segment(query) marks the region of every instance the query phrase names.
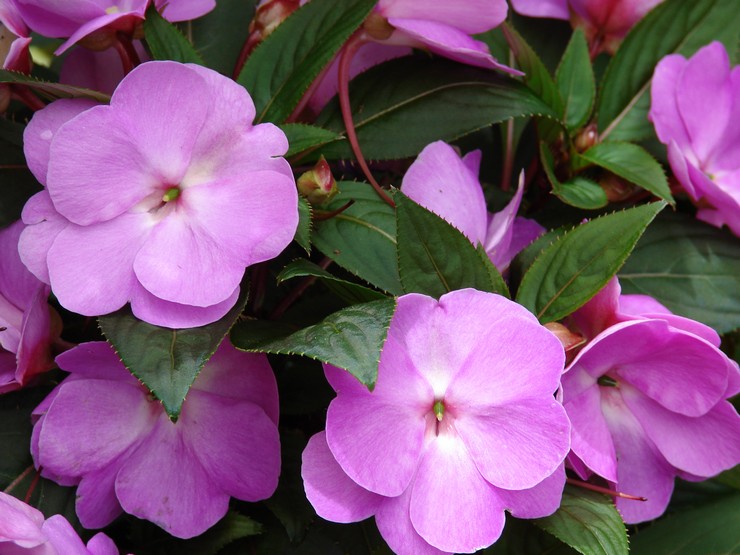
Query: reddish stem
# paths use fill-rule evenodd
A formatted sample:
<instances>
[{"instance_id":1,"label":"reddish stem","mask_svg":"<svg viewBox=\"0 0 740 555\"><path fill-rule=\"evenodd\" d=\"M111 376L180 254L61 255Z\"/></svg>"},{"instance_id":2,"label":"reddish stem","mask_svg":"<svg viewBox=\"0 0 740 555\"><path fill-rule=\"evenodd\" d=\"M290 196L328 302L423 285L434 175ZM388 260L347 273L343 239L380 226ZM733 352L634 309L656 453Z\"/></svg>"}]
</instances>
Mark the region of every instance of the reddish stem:
<instances>
[{"instance_id":1,"label":"reddish stem","mask_svg":"<svg viewBox=\"0 0 740 555\"><path fill-rule=\"evenodd\" d=\"M232 75L233 80L237 81L240 74L245 64L247 59L259 42L254 33L249 33L249 34L241 49L233 70Z\"/></svg>"},{"instance_id":2,"label":"reddish stem","mask_svg":"<svg viewBox=\"0 0 740 555\"><path fill-rule=\"evenodd\" d=\"M566 478L566 482L572 485L596 492L615 497L638 501L647 501L647 498L619 492L578 480L570 478Z\"/></svg>"},{"instance_id":3,"label":"reddish stem","mask_svg":"<svg viewBox=\"0 0 740 555\"><path fill-rule=\"evenodd\" d=\"M116 35L116 40L112 43L121 60L124 76L131 72L136 65L140 64L140 59L133 45L131 38L122 32L118 32Z\"/></svg>"},{"instance_id":4,"label":"reddish stem","mask_svg":"<svg viewBox=\"0 0 740 555\"><path fill-rule=\"evenodd\" d=\"M314 220L318 221L322 221L330 219L340 214L354 204L355 200L354 199L349 201L338 209L331 211L316 211L313 217Z\"/></svg>"},{"instance_id":5,"label":"reddish stem","mask_svg":"<svg viewBox=\"0 0 740 555\"><path fill-rule=\"evenodd\" d=\"M4 492L8 493L18 486L31 472L35 470L34 466L35 465L31 464L5 488Z\"/></svg>"},{"instance_id":6,"label":"reddish stem","mask_svg":"<svg viewBox=\"0 0 740 555\"><path fill-rule=\"evenodd\" d=\"M25 497L24 501L28 504L40 480L40 472L37 470L32 482L29 488Z\"/></svg>"},{"instance_id":7,"label":"reddish stem","mask_svg":"<svg viewBox=\"0 0 740 555\"><path fill-rule=\"evenodd\" d=\"M348 138L353 152L364 174L378 195L390 206L395 208L395 204L373 177L363 155L359 145L352 116L349 94L350 66L355 54L367 40L364 30L360 29L346 43L339 57L338 76L338 88L340 107Z\"/></svg>"},{"instance_id":8,"label":"reddish stem","mask_svg":"<svg viewBox=\"0 0 740 555\"><path fill-rule=\"evenodd\" d=\"M286 123L292 123L297 121L311 99L314 93L321 83L329 70L333 64L333 60L323 68L319 74L314 80L301 98L298 104L290 115L286 120Z\"/></svg>"},{"instance_id":9,"label":"reddish stem","mask_svg":"<svg viewBox=\"0 0 740 555\"><path fill-rule=\"evenodd\" d=\"M38 111L46 107L46 104L34 94L30 90L28 87L21 85L13 85L11 89L11 95L15 98L23 103L30 109L34 111Z\"/></svg>"}]
</instances>

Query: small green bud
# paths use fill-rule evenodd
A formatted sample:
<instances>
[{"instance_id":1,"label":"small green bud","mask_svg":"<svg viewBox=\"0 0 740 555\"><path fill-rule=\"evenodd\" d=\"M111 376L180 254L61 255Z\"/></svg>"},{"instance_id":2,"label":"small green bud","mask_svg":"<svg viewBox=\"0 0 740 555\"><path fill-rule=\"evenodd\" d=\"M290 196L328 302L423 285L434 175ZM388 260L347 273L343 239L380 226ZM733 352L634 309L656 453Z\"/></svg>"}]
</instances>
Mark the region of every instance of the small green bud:
<instances>
[{"instance_id":1,"label":"small green bud","mask_svg":"<svg viewBox=\"0 0 740 555\"><path fill-rule=\"evenodd\" d=\"M322 156L313 169L306 172L299 177L297 181L297 185L299 193L306 198L313 205L320 205L325 203L332 199L338 191L335 180L331 172L331 168L323 156Z\"/></svg>"}]
</instances>

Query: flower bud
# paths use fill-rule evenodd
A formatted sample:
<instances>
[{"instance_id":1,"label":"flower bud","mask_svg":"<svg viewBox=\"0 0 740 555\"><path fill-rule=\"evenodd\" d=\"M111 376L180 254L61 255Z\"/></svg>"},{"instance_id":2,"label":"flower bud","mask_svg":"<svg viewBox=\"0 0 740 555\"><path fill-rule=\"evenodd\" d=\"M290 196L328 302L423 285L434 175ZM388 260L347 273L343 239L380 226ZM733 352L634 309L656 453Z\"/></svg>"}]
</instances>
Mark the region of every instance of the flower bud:
<instances>
[{"instance_id":1,"label":"flower bud","mask_svg":"<svg viewBox=\"0 0 740 555\"><path fill-rule=\"evenodd\" d=\"M572 331L562 324L555 322L549 322L543 326L556 336L563 346L566 356L566 364L569 364L572 359L575 355L578 348L586 343L586 337Z\"/></svg>"},{"instance_id":2,"label":"flower bud","mask_svg":"<svg viewBox=\"0 0 740 555\"><path fill-rule=\"evenodd\" d=\"M388 39L393 33L395 29L384 16L373 10L366 19L363 25L364 30L374 39L380 41Z\"/></svg>"},{"instance_id":3,"label":"flower bud","mask_svg":"<svg viewBox=\"0 0 740 555\"><path fill-rule=\"evenodd\" d=\"M621 202L632 196L636 188L633 184L613 174L607 174L600 180L599 184L606 194L607 198L609 202Z\"/></svg>"},{"instance_id":4,"label":"flower bud","mask_svg":"<svg viewBox=\"0 0 740 555\"><path fill-rule=\"evenodd\" d=\"M297 181L297 185L299 193L306 198L311 204L318 205L326 203L334 197L338 191L335 180L331 172L331 168L323 156L322 156L313 169L306 172L299 177Z\"/></svg>"},{"instance_id":5,"label":"flower bud","mask_svg":"<svg viewBox=\"0 0 740 555\"><path fill-rule=\"evenodd\" d=\"M596 125L592 123L581 130L576 136L574 140L574 145L578 152L584 152L599 142L599 137Z\"/></svg>"},{"instance_id":6,"label":"flower bud","mask_svg":"<svg viewBox=\"0 0 740 555\"><path fill-rule=\"evenodd\" d=\"M255 16L249 26L250 38L254 33L259 33L259 41L263 40L268 36L290 15L301 6L299 0L269 0L260 4L256 11Z\"/></svg>"}]
</instances>

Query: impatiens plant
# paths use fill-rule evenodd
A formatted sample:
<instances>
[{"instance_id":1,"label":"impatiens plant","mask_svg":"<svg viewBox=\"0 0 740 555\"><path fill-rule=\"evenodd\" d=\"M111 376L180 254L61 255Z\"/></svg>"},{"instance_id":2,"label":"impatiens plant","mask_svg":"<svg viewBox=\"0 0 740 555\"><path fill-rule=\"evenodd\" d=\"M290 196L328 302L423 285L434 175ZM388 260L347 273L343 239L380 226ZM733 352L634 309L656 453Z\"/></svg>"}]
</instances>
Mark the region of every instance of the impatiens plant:
<instances>
[{"instance_id":1,"label":"impatiens plant","mask_svg":"<svg viewBox=\"0 0 740 555\"><path fill-rule=\"evenodd\" d=\"M738 552L740 446L740 247L737 125L740 10L728 0L0 0L0 554L89 555L390 555L534 555L577 552L586 555L718 555Z\"/></svg>"}]
</instances>

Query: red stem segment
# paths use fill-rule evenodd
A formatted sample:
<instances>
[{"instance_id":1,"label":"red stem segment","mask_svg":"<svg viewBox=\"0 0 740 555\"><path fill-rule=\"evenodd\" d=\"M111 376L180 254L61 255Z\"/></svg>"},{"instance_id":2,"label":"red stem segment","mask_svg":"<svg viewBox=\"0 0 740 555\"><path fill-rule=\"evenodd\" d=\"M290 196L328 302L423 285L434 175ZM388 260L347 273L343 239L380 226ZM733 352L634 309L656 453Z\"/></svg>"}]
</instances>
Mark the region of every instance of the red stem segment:
<instances>
[{"instance_id":1,"label":"red stem segment","mask_svg":"<svg viewBox=\"0 0 740 555\"><path fill-rule=\"evenodd\" d=\"M132 41L130 37L120 31L116 35L116 39L113 44L113 46L121 59L124 75L127 75L135 67L141 63Z\"/></svg>"},{"instance_id":2,"label":"red stem segment","mask_svg":"<svg viewBox=\"0 0 740 555\"><path fill-rule=\"evenodd\" d=\"M636 496L616 491L571 478L566 478L566 483L585 489L611 496L612 497L616 497L638 501L647 501L646 497Z\"/></svg>"},{"instance_id":3,"label":"red stem segment","mask_svg":"<svg viewBox=\"0 0 740 555\"><path fill-rule=\"evenodd\" d=\"M13 85L11 88L11 95L15 98L23 103L30 109L34 111L38 111L46 107L46 104L34 94L30 90L29 88L23 85Z\"/></svg>"},{"instance_id":4,"label":"red stem segment","mask_svg":"<svg viewBox=\"0 0 740 555\"><path fill-rule=\"evenodd\" d=\"M395 208L395 204L374 178L365 160L359 145L352 116L349 94L350 68L352 60L359 49L367 40L364 31L360 28L346 43L339 57L338 76L338 89L340 106L343 120L352 150L364 174L378 195L391 207Z\"/></svg>"}]
</instances>

